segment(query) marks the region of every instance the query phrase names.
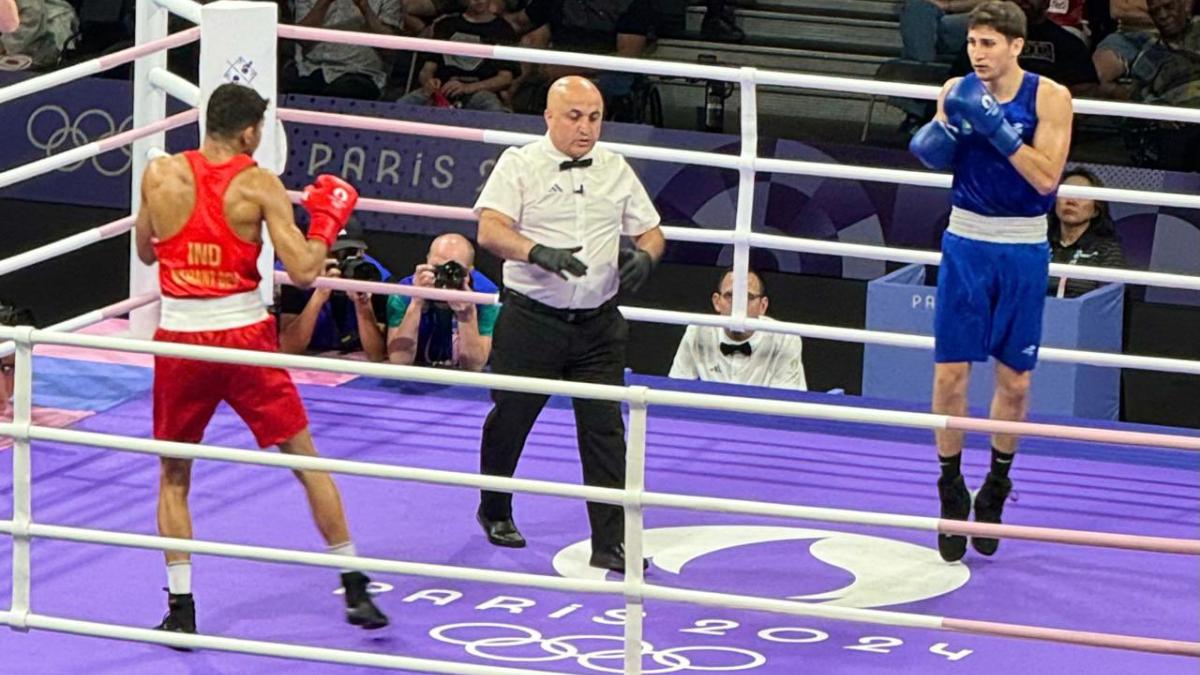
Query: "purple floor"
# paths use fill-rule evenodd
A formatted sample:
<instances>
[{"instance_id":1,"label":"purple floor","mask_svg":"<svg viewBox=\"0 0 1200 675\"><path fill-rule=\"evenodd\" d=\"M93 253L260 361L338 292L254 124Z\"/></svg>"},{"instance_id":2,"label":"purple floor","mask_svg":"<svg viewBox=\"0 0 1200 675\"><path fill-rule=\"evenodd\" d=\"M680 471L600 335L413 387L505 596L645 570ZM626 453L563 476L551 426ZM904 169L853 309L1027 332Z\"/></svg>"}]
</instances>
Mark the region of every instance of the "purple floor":
<instances>
[{"instance_id":1,"label":"purple floor","mask_svg":"<svg viewBox=\"0 0 1200 675\"><path fill-rule=\"evenodd\" d=\"M1187 640L1200 640L1200 569L1195 558L1008 540L992 560L969 553L963 566L940 563L930 534L903 530L653 509L646 513L651 583L777 598L819 595L809 601L954 617ZM340 623L336 574L331 570L202 557L195 560L194 584L202 633L560 673L620 672L621 598L422 578L377 575L388 588L377 599L393 620L392 627L369 634ZM1197 673L1196 659L653 602L647 604L646 639L654 648L643 672L855 673ZM651 411L646 484L650 490L923 515L936 515L935 468L928 442L875 440L809 431L798 421L793 431L677 418ZM376 557L548 574L576 569L587 531L582 502L518 494L515 517L531 546L517 551L487 546L473 519L476 495L463 489L339 476L359 552ZM1013 472L1017 496L1005 513L1011 523L1195 538L1200 534L1200 478L1196 470L1031 454L1021 455ZM464 471L477 470L479 430L489 405L454 389L416 395L360 382L348 387L303 387L319 448L329 457ZM139 626L154 625L164 610L165 572L158 552L40 540L34 542L32 608L38 613ZM153 534L157 468L153 457L41 442L34 447L34 519L42 522ZM351 673L356 668L211 652L181 654L160 647L41 632L17 633L0 628L0 672L30 674L86 671L90 674ZM299 486L286 470L206 462L196 466L191 504L198 537L220 541L320 550ZM519 476L567 481L580 480L570 409L545 410L527 445ZM149 395L142 393L76 424L74 428L137 436L150 436ZM205 441L248 449L254 443L234 415L223 409ZM0 536L0 608L9 603L11 543ZM525 636L563 640L520 646L465 646L470 640ZM965 459L969 486L978 487L987 454L974 450ZM11 518L11 484L7 468L0 477L0 517Z\"/></svg>"}]
</instances>

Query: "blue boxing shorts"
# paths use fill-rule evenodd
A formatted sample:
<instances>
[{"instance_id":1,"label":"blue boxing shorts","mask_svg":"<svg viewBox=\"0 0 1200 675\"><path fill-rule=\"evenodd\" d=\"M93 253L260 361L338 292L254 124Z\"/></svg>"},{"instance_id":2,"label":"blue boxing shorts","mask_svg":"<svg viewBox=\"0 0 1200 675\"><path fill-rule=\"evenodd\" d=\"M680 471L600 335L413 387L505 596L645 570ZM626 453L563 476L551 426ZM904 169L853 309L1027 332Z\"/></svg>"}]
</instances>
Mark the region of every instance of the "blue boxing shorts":
<instances>
[{"instance_id":1,"label":"blue boxing shorts","mask_svg":"<svg viewBox=\"0 0 1200 675\"><path fill-rule=\"evenodd\" d=\"M1035 367L1040 344L1050 256L1049 243L996 243L962 237L947 231L942 238L942 261L939 269L934 321L935 343L935 361L939 363L982 362L991 356L1018 372L1030 371Z\"/></svg>"}]
</instances>

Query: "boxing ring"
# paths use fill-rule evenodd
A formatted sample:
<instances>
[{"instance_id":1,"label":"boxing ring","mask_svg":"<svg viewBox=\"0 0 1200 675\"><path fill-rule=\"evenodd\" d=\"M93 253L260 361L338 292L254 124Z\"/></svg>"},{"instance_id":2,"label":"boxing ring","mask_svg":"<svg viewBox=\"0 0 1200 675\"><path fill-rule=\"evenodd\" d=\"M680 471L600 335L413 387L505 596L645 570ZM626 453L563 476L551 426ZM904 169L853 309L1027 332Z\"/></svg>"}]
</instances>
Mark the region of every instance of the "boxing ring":
<instances>
[{"instance_id":1,"label":"boxing ring","mask_svg":"<svg viewBox=\"0 0 1200 675\"><path fill-rule=\"evenodd\" d=\"M246 657L261 654L317 663L287 666L303 672L349 672L351 666L452 673L613 672L821 672L890 669L1000 671L1054 665L1063 672L1195 672L1199 655L1200 435L1121 425L1002 422L832 401L829 397L698 386L683 392L651 377L618 387L160 343L88 329L129 312L134 337L157 299L151 268L133 264L129 299L45 329L0 327L0 351L16 351L14 414L0 434L12 437L11 510L0 522L2 567L11 568L11 605L1 613L0 654L22 672L59 672L68 665L103 672L275 672L280 662ZM754 175L762 171L948 188L948 175L756 157L755 89L768 84L930 99L935 87L454 43L270 24L270 53L277 37L731 81L741 85L741 155L620 144L605 145L628 156L738 170L737 223L728 231L663 228L668 239L734 246L734 309L731 317L622 306L628 319L778 331L816 338L930 349L932 337L747 319L745 303L749 251L757 247L936 265L940 254L753 233ZM297 369L321 459L256 452L235 416L219 413L203 446L151 440L147 364L151 354ZM0 90L0 103L130 61L135 62L134 129L0 174L0 188L132 143L134 187L167 130L196 122L201 89L166 71L163 50L202 38L211 12L261 12L250 2L201 6L183 0L139 0L137 47ZM519 480L477 474L478 432L487 409L486 390L496 389L618 401L628 408L628 479L624 490L579 486L568 408L551 403L529 440ZM1028 438L1016 481L1020 497L1002 526L916 516L936 510L929 429L1018 434ZM292 549L308 518L286 472L255 467L337 472L360 551L391 554L357 559ZM185 541L149 536L157 466L147 455L206 459L192 492L196 528L217 537ZM206 556L195 566L200 635L167 634L144 629L161 611L159 551L169 549ZM394 620L385 637L340 631L328 571L349 565L374 573L381 606ZM538 138L525 134L271 108L270 120L512 145ZM628 570L622 581L587 567L580 499L624 505ZM486 545L470 518L477 488L517 491L516 512L532 548L519 554ZM1045 360L1200 375L1200 361L1044 348ZM1 275L129 231L128 217L0 261ZM1200 290L1200 276L1052 265L1054 276ZM946 565L932 548L936 531L1006 539L998 557ZM1062 195L1197 209L1200 196L1067 186ZM1200 111L1079 100L1077 112L1200 123ZM35 398L105 403L68 429L35 422ZM491 295L321 278L317 286L496 303ZM361 210L473 220L468 208L362 198ZM168 10L202 26L166 37ZM136 642L211 650L183 656ZM193 108L167 117L167 94ZM75 635L113 639L105 650ZM969 453L963 462L973 474L982 453ZM1018 617L1036 606L1037 620Z\"/></svg>"}]
</instances>

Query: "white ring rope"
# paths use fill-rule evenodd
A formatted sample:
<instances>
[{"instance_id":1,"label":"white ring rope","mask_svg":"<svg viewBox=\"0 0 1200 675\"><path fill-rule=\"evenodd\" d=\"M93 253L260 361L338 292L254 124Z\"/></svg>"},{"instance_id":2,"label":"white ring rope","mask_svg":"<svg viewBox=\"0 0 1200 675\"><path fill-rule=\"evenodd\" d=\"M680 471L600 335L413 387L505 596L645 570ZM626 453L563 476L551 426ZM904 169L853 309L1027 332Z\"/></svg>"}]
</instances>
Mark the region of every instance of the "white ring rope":
<instances>
[{"instance_id":1,"label":"white ring rope","mask_svg":"<svg viewBox=\"0 0 1200 675\"><path fill-rule=\"evenodd\" d=\"M457 673L529 672L450 662L208 636L172 634L29 613L30 540L39 537L342 568L348 563L370 570L624 595L629 609L647 598L835 619L1009 636L1200 657L1200 643L820 605L646 585L640 575L640 548L634 545L627 561L634 573L619 583L361 558L191 540L182 540L33 523L30 514L30 439L94 445L127 451L329 471L475 487L493 487L624 504L633 520L633 538L642 536L641 508L648 505L853 523L885 524L924 530L1200 555L1200 541L939 520L932 518L644 492L638 475L621 490L315 458L298 457L56 429L31 424L33 344L57 344L255 365L266 365L629 402L643 423L647 405L678 406L914 427L1017 434L1200 451L1200 437L965 418L921 413L707 395L365 363L55 332L69 331L158 301L146 293L42 330L0 327L0 335L18 342L14 423L0 423L0 433L14 436L14 516L0 525L13 539L13 609L0 612L1 624L120 639L370 666ZM938 88L864 80L485 46L285 26L277 31L281 37L600 68L682 77L735 81L742 85L743 116L754 113L755 88L767 84L932 99ZM742 189L761 171L946 187L945 175L756 158L754 120L744 121L740 156L607 143L607 147L629 156L739 170ZM197 110L191 110L0 174L1 188L197 119ZM0 90L0 102L69 81L167 47L194 41L199 31L191 30ZM130 219L121 220L0 261L0 275L126 231ZM749 195L740 188L738 228L732 236L726 232L683 232L679 239L734 244L741 259L752 245L792 244L749 233ZM1200 123L1200 111L1081 100L1076 112ZM1062 195L1200 209L1200 197L1067 186ZM316 285L448 299L495 302L495 295L319 279ZM530 135L406 123L404 132L512 145L533 139ZM363 199L361 209L452 218L466 209ZM1060 350L1063 360L1098 359L1108 365L1152 362L1165 369L1198 365L1177 360ZM195 85L157 68L146 79L153 86L194 107L200 95ZM1124 272L1124 280L1194 289L1197 277ZM640 621L626 625L626 665L640 672ZM189 0L152 0L160 7L199 24L201 6ZM639 455L630 466L644 470L645 423L631 424L630 451ZM736 317L715 317L736 326L766 330L739 310ZM858 331L876 339L932 341L927 337ZM882 246L854 249L868 257L889 255ZM829 328L791 324L787 330L820 331ZM309 113L280 110L297 121ZM626 312L655 312L645 308L621 308ZM1054 361L1051 347L1042 354Z\"/></svg>"}]
</instances>

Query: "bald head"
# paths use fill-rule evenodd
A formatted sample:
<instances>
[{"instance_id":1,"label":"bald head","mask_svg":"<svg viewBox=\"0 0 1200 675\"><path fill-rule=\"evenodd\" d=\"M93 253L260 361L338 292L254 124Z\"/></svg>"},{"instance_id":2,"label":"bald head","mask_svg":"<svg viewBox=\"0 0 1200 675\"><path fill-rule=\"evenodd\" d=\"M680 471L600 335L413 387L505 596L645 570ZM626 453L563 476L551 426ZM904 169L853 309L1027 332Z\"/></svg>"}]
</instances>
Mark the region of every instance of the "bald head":
<instances>
[{"instance_id":1,"label":"bald head","mask_svg":"<svg viewBox=\"0 0 1200 675\"><path fill-rule=\"evenodd\" d=\"M591 151L600 136L603 113L603 98L598 88L589 79L579 76L567 76L556 81L549 90L545 118L550 139L557 150L573 158L579 158Z\"/></svg>"},{"instance_id":2,"label":"bald head","mask_svg":"<svg viewBox=\"0 0 1200 675\"><path fill-rule=\"evenodd\" d=\"M427 258L428 263L436 266L452 260L467 268L472 268L475 254L474 248L470 241L460 234L448 233L437 237L431 244Z\"/></svg>"}]
</instances>

